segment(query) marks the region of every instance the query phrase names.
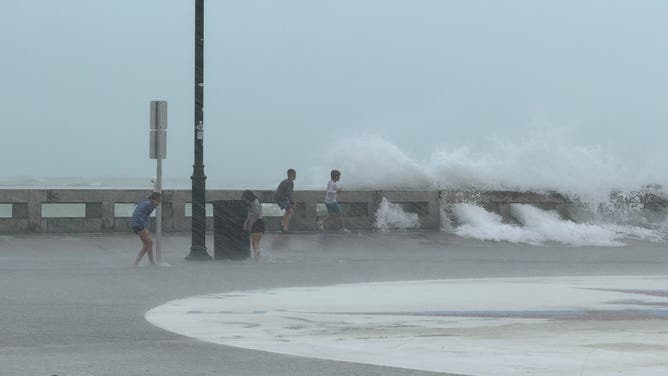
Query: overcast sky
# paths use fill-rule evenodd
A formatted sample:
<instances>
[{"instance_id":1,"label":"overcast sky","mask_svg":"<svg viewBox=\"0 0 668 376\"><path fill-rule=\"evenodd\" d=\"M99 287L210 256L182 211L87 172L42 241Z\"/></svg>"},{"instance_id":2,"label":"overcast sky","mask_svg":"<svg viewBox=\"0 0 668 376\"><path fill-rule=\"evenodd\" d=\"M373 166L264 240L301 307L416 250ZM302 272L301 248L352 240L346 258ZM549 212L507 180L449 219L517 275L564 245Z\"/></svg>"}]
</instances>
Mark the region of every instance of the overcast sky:
<instances>
[{"instance_id":1,"label":"overcast sky","mask_svg":"<svg viewBox=\"0 0 668 376\"><path fill-rule=\"evenodd\" d=\"M527 134L558 132L571 144L601 146L616 159L640 166L651 162L664 169L668 125L668 1L560 0L487 0L349 0L327 1L299 0L205 0L205 171L211 183L278 181L289 166L305 173L322 164L325 177L333 166L325 156L333 144L365 134L383 138L417 160L440 150L466 146L483 150L490 140L519 140ZM150 100L169 100L168 156L164 169L168 177L190 179L193 160L193 78L194 0L27 0L3 2L0 13L0 126L2 137L0 178L73 176L86 177L138 177L154 175L154 161L148 160L148 108Z\"/></svg>"}]
</instances>

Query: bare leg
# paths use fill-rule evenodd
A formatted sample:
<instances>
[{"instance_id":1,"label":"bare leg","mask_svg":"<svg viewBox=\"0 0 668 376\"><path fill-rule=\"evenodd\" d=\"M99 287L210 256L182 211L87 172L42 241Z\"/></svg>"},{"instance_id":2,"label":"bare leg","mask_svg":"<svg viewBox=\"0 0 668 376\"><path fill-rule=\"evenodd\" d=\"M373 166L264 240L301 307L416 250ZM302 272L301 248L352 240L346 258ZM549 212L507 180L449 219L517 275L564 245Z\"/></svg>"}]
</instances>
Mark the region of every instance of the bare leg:
<instances>
[{"instance_id":1,"label":"bare leg","mask_svg":"<svg viewBox=\"0 0 668 376\"><path fill-rule=\"evenodd\" d=\"M153 254L153 250L152 243L151 245L147 250L148 257L151 265L155 266L156 264L154 260Z\"/></svg>"},{"instance_id":2,"label":"bare leg","mask_svg":"<svg viewBox=\"0 0 668 376\"><path fill-rule=\"evenodd\" d=\"M262 236L262 232L259 232L255 233L251 233L251 240L254 257L255 261L259 262L260 260L260 240Z\"/></svg>"},{"instance_id":3,"label":"bare leg","mask_svg":"<svg viewBox=\"0 0 668 376\"><path fill-rule=\"evenodd\" d=\"M344 225L343 213L339 212L337 213L331 213L320 223L321 229L324 229L325 224L331 220L332 220L341 227L339 229L345 232L349 232L349 231Z\"/></svg>"},{"instance_id":4,"label":"bare leg","mask_svg":"<svg viewBox=\"0 0 668 376\"><path fill-rule=\"evenodd\" d=\"M287 209L286 209L285 213L282 219L282 230L284 231L288 231L288 228L291 217L293 215L294 209L295 208L291 207Z\"/></svg>"},{"instance_id":5,"label":"bare leg","mask_svg":"<svg viewBox=\"0 0 668 376\"><path fill-rule=\"evenodd\" d=\"M156 265L153 259L153 250L152 252L153 244L152 239L147 229L144 229L137 234L141 240L143 245L138 254L135 261L134 266L138 266L139 263L143 257L144 254L148 252L149 261L150 261L152 265Z\"/></svg>"},{"instance_id":6,"label":"bare leg","mask_svg":"<svg viewBox=\"0 0 668 376\"><path fill-rule=\"evenodd\" d=\"M137 255L136 259L133 265L135 267L137 267L143 256L146 251L144 247L142 245L142 247Z\"/></svg>"},{"instance_id":7,"label":"bare leg","mask_svg":"<svg viewBox=\"0 0 668 376\"><path fill-rule=\"evenodd\" d=\"M341 229L345 229L343 217L343 214L338 212L337 219L340 225Z\"/></svg>"}]
</instances>

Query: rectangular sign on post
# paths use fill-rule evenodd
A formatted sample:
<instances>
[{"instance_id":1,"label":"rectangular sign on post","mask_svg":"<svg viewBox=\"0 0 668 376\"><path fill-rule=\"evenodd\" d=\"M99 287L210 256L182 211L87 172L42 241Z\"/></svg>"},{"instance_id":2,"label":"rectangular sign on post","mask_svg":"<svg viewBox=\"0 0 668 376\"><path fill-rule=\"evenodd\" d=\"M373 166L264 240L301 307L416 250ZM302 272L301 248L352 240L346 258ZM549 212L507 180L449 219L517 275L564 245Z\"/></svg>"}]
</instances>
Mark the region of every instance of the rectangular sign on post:
<instances>
[{"instance_id":1,"label":"rectangular sign on post","mask_svg":"<svg viewBox=\"0 0 668 376\"><path fill-rule=\"evenodd\" d=\"M166 139L167 119L167 101L151 101L150 108L150 159L165 159L167 147Z\"/></svg>"},{"instance_id":2,"label":"rectangular sign on post","mask_svg":"<svg viewBox=\"0 0 668 376\"><path fill-rule=\"evenodd\" d=\"M166 139L166 130L156 130L150 129L150 159L165 159L166 157L167 144Z\"/></svg>"},{"instance_id":3,"label":"rectangular sign on post","mask_svg":"<svg viewBox=\"0 0 668 376\"><path fill-rule=\"evenodd\" d=\"M151 101L150 110L150 129L167 129L167 101Z\"/></svg>"}]
</instances>

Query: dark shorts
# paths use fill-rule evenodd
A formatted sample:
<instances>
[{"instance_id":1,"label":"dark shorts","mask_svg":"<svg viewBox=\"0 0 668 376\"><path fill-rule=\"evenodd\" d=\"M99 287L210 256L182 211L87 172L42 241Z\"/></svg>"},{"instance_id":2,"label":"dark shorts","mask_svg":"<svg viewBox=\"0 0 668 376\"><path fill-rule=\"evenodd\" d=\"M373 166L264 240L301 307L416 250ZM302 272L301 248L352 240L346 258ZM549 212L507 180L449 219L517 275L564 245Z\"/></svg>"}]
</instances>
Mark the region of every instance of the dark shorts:
<instances>
[{"instance_id":1,"label":"dark shorts","mask_svg":"<svg viewBox=\"0 0 668 376\"><path fill-rule=\"evenodd\" d=\"M338 203L336 202L332 202L334 203L325 203L328 213L333 214L339 214L341 213L341 209Z\"/></svg>"},{"instance_id":2,"label":"dark shorts","mask_svg":"<svg viewBox=\"0 0 668 376\"><path fill-rule=\"evenodd\" d=\"M251 228L250 233L264 233L265 231L265 224L262 218L260 218L255 221Z\"/></svg>"},{"instance_id":3,"label":"dark shorts","mask_svg":"<svg viewBox=\"0 0 668 376\"><path fill-rule=\"evenodd\" d=\"M293 207L294 205L288 200L284 200L286 201L281 201L277 202L277 204L281 210L287 210Z\"/></svg>"},{"instance_id":4,"label":"dark shorts","mask_svg":"<svg viewBox=\"0 0 668 376\"><path fill-rule=\"evenodd\" d=\"M134 225L131 227L133 232L137 234L146 228L142 225Z\"/></svg>"}]
</instances>

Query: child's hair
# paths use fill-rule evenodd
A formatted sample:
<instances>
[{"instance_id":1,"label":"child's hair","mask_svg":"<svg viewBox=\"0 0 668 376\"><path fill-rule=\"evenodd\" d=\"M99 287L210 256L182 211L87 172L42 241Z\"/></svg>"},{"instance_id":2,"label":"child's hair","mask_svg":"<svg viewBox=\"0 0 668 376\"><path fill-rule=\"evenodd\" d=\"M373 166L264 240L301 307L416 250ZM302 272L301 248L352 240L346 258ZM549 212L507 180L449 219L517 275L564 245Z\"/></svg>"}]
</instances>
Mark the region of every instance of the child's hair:
<instances>
[{"instance_id":1,"label":"child's hair","mask_svg":"<svg viewBox=\"0 0 668 376\"><path fill-rule=\"evenodd\" d=\"M160 192L152 192L148 197L148 199L152 200L161 199L162 196Z\"/></svg>"},{"instance_id":2,"label":"child's hair","mask_svg":"<svg viewBox=\"0 0 668 376\"><path fill-rule=\"evenodd\" d=\"M334 169L333 171L332 169L330 175L332 179L335 179L333 178L341 175L341 174L339 170Z\"/></svg>"},{"instance_id":3,"label":"child's hair","mask_svg":"<svg viewBox=\"0 0 668 376\"><path fill-rule=\"evenodd\" d=\"M287 170L287 175L288 177L292 175L295 175L296 173L297 172L293 169L291 168Z\"/></svg>"},{"instance_id":4,"label":"child's hair","mask_svg":"<svg viewBox=\"0 0 668 376\"><path fill-rule=\"evenodd\" d=\"M258 198L257 197L251 190L244 190L242 194L242 197L244 200L253 201Z\"/></svg>"}]
</instances>

